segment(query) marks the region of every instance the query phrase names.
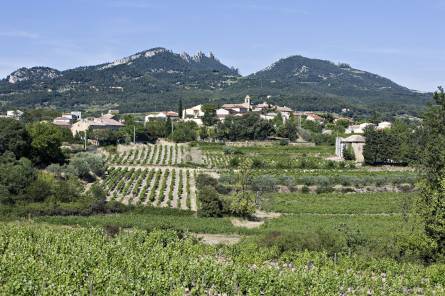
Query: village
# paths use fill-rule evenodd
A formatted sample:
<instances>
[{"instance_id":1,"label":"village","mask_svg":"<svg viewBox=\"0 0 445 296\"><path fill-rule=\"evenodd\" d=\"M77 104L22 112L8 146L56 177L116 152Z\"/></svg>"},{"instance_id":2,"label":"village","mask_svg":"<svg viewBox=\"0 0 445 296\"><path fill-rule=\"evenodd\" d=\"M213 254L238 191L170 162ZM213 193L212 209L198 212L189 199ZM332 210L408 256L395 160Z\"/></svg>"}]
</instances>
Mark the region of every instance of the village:
<instances>
[{"instance_id":1,"label":"village","mask_svg":"<svg viewBox=\"0 0 445 296\"><path fill-rule=\"evenodd\" d=\"M292 117L297 127L301 128L304 121L312 122L322 127L321 132L324 135L331 135L335 132L326 125L327 117L332 117L332 123L343 122L345 127L342 136L338 136L338 131L335 140L335 159L341 160L345 159L343 153L347 148L351 148L356 162L360 163L364 163L363 148L366 142L364 135L366 128L371 127L377 130L390 129L392 124L387 121L383 121L376 124L368 122L355 123L352 118L334 113L311 111L297 111L285 106L279 106L265 102L257 104L251 104L251 98L248 94L242 103L224 104L213 110L216 119L222 123L229 117L241 117L249 113L259 114L259 118L271 122L278 117L281 118L284 124ZM82 118L82 111L71 111L53 119L52 123L60 128L69 129L74 137L79 137L91 144L96 145L100 143L92 138L84 138L88 131L101 130L111 130L115 131L125 126L125 121L118 110L108 110L108 112L102 114L98 117L92 117ZM203 118L205 115L205 106L202 104L183 109L182 114L172 111L148 112L142 119L144 125L150 122L164 122L168 119L172 122L192 122L199 127L203 126ZM20 119L23 114L20 110L7 111L6 115L0 115L0 117L9 118ZM310 144L300 136L291 144Z\"/></svg>"}]
</instances>

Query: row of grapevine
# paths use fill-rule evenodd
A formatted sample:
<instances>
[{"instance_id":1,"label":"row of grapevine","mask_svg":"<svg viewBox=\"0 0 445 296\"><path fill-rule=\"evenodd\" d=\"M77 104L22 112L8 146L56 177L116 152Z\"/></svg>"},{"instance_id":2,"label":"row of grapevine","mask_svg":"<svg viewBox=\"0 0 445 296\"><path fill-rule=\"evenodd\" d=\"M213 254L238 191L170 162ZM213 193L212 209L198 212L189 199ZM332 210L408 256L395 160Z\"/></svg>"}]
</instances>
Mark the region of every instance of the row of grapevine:
<instances>
[{"instance_id":1,"label":"row of grapevine","mask_svg":"<svg viewBox=\"0 0 445 296\"><path fill-rule=\"evenodd\" d=\"M222 248L218 246L203 246L196 243L196 238L168 230L157 230L150 232L137 229L121 234L115 239L107 239L103 230L99 228L61 227L32 223L2 223L0 227L0 245L2 254L0 295L278 295L444 295L443 265L436 263L427 266L372 257L340 255L334 258L326 252L306 252L288 251L281 254L265 248L233 246Z\"/></svg>"},{"instance_id":2,"label":"row of grapevine","mask_svg":"<svg viewBox=\"0 0 445 296\"><path fill-rule=\"evenodd\" d=\"M183 163L185 160L185 144L157 144L155 145L149 145L137 146L134 148L118 154L110 155L107 159L110 164L121 165L167 165L171 166Z\"/></svg>"},{"instance_id":3,"label":"row of grapevine","mask_svg":"<svg viewBox=\"0 0 445 296\"><path fill-rule=\"evenodd\" d=\"M222 153L205 153L204 158L203 160L205 165L206 165L210 168L225 168L229 166L230 157Z\"/></svg>"},{"instance_id":4,"label":"row of grapevine","mask_svg":"<svg viewBox=\"0 0 445 296\"><path fill-rule=\"evenodd\" d=\"M132 168L111 168L102 184L103 188L108 192L108 199L118 201L127 204L188 209L196 211L196 199L195 184L196 174L193 169L170 168L154 168L150 169Z\"/></svg>"}]
</instances>

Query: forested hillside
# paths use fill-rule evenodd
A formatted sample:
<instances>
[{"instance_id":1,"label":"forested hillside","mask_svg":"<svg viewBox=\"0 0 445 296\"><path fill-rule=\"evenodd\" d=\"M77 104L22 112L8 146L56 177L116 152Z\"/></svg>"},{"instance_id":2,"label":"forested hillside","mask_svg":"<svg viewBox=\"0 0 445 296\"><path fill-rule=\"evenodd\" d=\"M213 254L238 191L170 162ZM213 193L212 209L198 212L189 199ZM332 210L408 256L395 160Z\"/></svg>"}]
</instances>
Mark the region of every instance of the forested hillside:
<instances>
[{"instance_id":1,"label":"forested hillside","mask_svg":"<svg viewBox=\"0 0 445 296\"><path fill-rule=\"evenodd\" d=\"M239 75L238 70L224 65L212 54L207 55L202 53L192 56L185 53L178 54L164 48L154 48L112 62L62 71L45 67L21 68L0 81L0 103L3 109L14 107L52 106L63 109L102 109L117 107L124 112L137 112L176 108L177 103L181 97L186 106L211 101L221 102L238 101L248 93L258 101L269 99L273 103L283 104L301 110L321 110L338 111L343 108L349 108L359 113L368 113L372 111L395 113L417 113L432 95L412 91L378 75L355 69L346 64L337 64L327 61L295 56L282 59L263 70L245 77Z\"/></svg>"}]
</instances>

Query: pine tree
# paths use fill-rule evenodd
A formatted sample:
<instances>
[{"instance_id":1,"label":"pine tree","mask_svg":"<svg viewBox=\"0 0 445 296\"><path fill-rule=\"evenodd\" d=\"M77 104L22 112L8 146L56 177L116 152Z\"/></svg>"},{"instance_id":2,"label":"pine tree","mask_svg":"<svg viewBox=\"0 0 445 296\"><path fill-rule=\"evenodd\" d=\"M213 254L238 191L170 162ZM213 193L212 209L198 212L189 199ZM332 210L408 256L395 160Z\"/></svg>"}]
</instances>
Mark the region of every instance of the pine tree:
<instances>
[{"instance_id":1,"label":"pine tree","mask_svg":"<svg viewBox=\"0 0 445 296\"><path fill-rule=\"evenodd\" d=\"M183 105L182 98L180 98L178 105L178 114L179 118L182 118L183 109Z\"/></svg>"}]
</instances>

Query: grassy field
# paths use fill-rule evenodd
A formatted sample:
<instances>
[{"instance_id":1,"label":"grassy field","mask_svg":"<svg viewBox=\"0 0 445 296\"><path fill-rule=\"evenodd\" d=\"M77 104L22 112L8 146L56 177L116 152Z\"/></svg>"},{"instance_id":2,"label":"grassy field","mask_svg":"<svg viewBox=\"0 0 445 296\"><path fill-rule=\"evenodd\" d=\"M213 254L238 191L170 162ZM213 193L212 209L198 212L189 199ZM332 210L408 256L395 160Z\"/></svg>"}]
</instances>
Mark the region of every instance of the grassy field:
<instances>
[{"instance_id":1,"label":"grassy field","mask_svg":"<svg viewBox=\"0 0 445 296\"><path fill-rule=\"evenodd\" d=\"M416 193L354 193L344 194L336 193L318 194L316 195L312 194L284 193L282 194L271 194L265 197L263 203L264 209L275 212L299 214L353 214L357 215L376 214L399 214L408 208L411 208L416 197Z\"/></svg>"},{"instance_id":2,"label":"grassy field","mask_svg":"<svg viewBox=\"0 0 445 296\"><path fill-rule=\"evenodd\" d=\"M65 216L39 217L32 219L36 222L40 222L61 225L98 226L102 227L108 225L118 226L124 228L136 228L148 230L159 229L169 229L179 231L186 231L199 233L252 234L257 231L233 226L229 218L200 218L193 215L185 215L181 213L166 213L165 211L157 212L157 210L152 211L144 211L144 213L135 213L131 212L127 213L104 215L98 215L85 217L81 216Z\"/></svg>"}]
</instances>

